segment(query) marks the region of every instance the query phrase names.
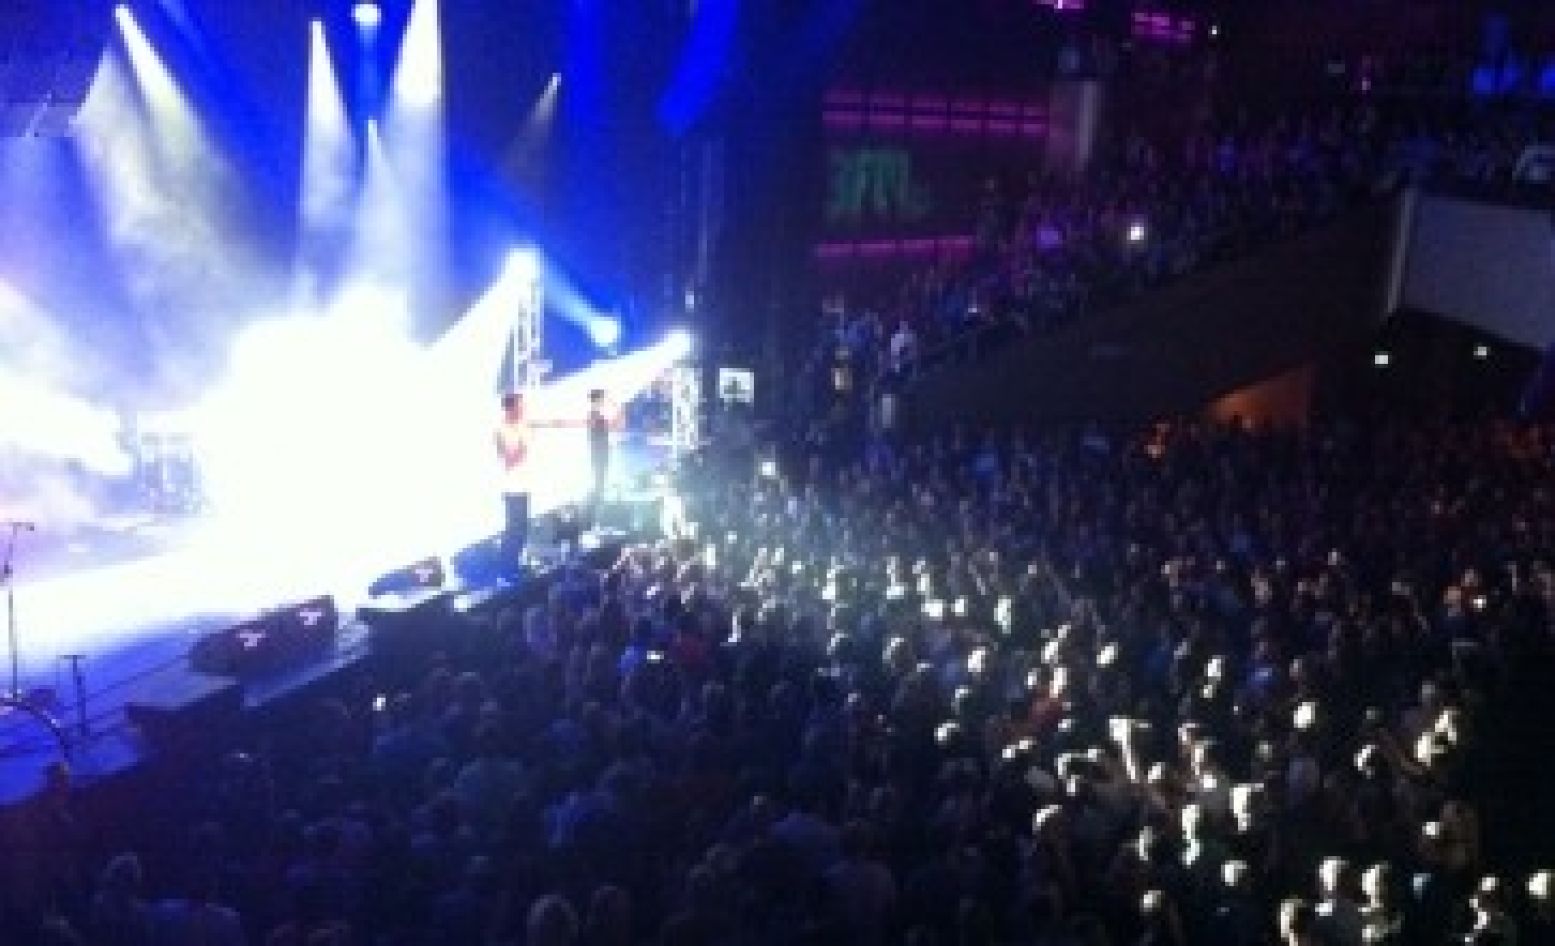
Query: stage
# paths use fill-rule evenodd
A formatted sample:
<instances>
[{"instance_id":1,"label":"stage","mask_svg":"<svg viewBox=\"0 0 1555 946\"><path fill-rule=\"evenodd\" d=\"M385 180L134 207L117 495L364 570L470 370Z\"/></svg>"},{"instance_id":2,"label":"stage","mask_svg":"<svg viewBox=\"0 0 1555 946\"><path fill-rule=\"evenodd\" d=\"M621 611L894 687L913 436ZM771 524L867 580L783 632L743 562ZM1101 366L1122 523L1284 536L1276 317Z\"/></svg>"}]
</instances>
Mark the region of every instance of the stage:
<instances>
[{"instance_id":1,"label":"stage","mask_svg":"<svg viewBox=\"0 0 1555 946\"><path fill-rule=\"evenodd\" d=\"M268 522L216 512L179 516L126 514L60 531L40 522L38 531L21 535L16 552L15 610L21 690L31 704L53 716L73 738L69 763L78 780L91 781L136 764L144 749L123 715L126 701L159 686L158 680L185 665L190 648L202 636L275 607L326 594L333 597L348 626L376 578L433 555L449 558L500 531L502 509L497 491L480 494L431 484L368 522L356 510L334 522L316 510L301 519ZM29 797L41 787L45 768L60 757L55 736L31 715L0 706L0 807ZM537 438L537 456L567 454L567 459L540 464L532 503L535 518L582 499L588 482L571 455L581 449L579 430L558 430ZM669 451L664 439L627 433L617 445L611 483L617 493L647 480L667 466ZM362 645L360 628L347 627L330 659L344 659ZM77 662L86 696L84 708L79 701L72 662Z\"/></svg>"}]
</instances>

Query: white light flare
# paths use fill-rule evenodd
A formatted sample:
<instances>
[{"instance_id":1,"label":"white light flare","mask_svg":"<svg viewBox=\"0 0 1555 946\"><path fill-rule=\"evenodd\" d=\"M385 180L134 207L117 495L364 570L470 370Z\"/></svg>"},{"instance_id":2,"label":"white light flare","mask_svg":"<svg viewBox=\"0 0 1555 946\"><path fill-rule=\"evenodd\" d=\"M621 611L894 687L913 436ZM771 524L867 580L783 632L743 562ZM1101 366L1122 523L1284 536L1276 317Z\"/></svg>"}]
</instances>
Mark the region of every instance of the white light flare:
<instances>
[{"instance_id":1,"label":"white light flare","mask_svg":"<svg viewBox=\"0 0 1555 946\"><path fill-rule=\"evenodd\" d=\"M688 329L678 328L671 331L667 337L664 344L672 360L678 360L690 356L694 348L694 337Z\"/></svg>"},{"instance_id":2,"label":"white light flare","mask_svg":"<svg viewBox=\"0 0 1555 946\"><path fill-rule=\"evenodd\" d=\"M527 287L516 268L509 266L464 318L437 344L425 348L410 341L404 293L369 281L341 293L324 313L287 316L256 324L235 343L226 380L196 412L202 470L222 532L254 548L283 550L306 534L311 550L325 560L350 561L365 580L432 550L446 554L500 526L498 467L491 456L490 433L496 410L495 388L518 301Z\"/></svg>"},{"instance_id":3,"label":"white light flare","mask_svg":"<svg viewBox=\"0 0 1555 946\"><path fill-rule=\"evenodd\" d=\"M414 350L405 339L402 320L393 309L404 304L381 290L357 290L342 297L333 311L322 315L286 317L255 323L235 341L225 382L195 411L202 468L208 491L221 516L259 533L292 529L306 522L350 529L363 504L371 502L385 476L364 476L378 458L392 463L392 445L373 442L386 434L388 407L396 393L413 384Z\"/></svg>"},{"instance_id":4,"label":"white light flare","mask_svg":"<svg viewBox=\"0 0 1555 946\"><path fill-rule=\"evenodd\" d=\"M106 476L123 476L131 470L131 460L120 444L121 423L115 413L92 405L36 378L17 376L0 369L0 448L7 448L55 460L76 462L90 472Z\"/></svg>"},{"instance_id":5,"label":"white light flare","mask_svg":"<svg viewBox=\"0 0 1555 946\"><path fill-rule=\"evenodd\" d=\"M504 264L504 275L524 284L531 286L541 278L542 266L538 252L531 248L518 248L510 253Z\"/></svg>"},{"instance_id":6,"label":"white light flare","mask_svg":"<svg viewBox=\"0 0 1555 946\"><path fill-rule=\"evenodd\" d=\"M127 474L131 462L120 440L121 424L115 412L99 407L70 389L83 370L91 373L89 356L77 349L55 313L42 308L5 282L0 280L0 451L11 450L60 461L74 461L90 472L108 476ZM9 484L19 492L30 491L40 483ZM0 483L0 493L9 491Z\"/></svg>"}]
</instances>

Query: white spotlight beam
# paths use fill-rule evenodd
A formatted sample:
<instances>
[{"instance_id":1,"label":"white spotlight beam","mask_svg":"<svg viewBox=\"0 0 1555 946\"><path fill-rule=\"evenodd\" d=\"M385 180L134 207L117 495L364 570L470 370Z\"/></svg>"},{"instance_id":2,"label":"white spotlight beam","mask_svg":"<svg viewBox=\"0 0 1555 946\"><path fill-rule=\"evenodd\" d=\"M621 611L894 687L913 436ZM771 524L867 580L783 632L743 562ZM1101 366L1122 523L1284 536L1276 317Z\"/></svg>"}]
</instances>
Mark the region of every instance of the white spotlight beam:
<instances>
[{"instance_id":1,"label":"white spotlight beam","mask_svg":"<svg viewBox=\"0 0 1555 946\"><path fill-rule=\"evenodd\" d=\"M414 0L391 82L383 129L385 152L400 181L406 215L414 221L412 254L417 282L434 296L439 295L446 279L448 207L443 109L443 71L438 0Z\"/></svg>"},{"instance_id":2,"label":"white spotlight beam","mask_svg":"<svg viewBox=\"0 0 1555 946\"><path fill-rule=\"evenodd\" d=\"M349 263L352 278L358 280L397 281L403 286L417 258L416 242L419 223L413 225L414 208L405 195L405 187L396 168L392 165L378 123L369 121L365 133L363 182L353 226L353 248Z\"/></svg>"},{"instance_id":3,"label":"white spotlight beam","mask_svg":"<svg viewBox=\"0 0 1555 946\"><path fill-rule=\"evenodd\" d=\"M128 6L121 4L115 8L115 19L120 31L123 49L155 132L154 139L165 166L182 169L192 160L208 153L207 141L196 114L170 71L158 55Z\"/></svg>"},{"instance_id":4,"label":"white spotlight beam","mask_svg":"<svg viewBox=\"0 0 1555 946\"><path fill-rule=\"evenodd\" d=\"M119 7L115 14L121 38L104 56L79 115L73 145L80 158L114 251L125 254L127 290L134 304L165 312L172 298L189 308L206 307L213 313L231 311L235 299L252 297L248 290L262 278L241 229L233 230L227 215L233 170L213 145L188 100L127 7ZM167 339L195 351L194 332L181 328ZM214 330L216 319L201 321L201 327Z\"/></svg>"},{"instance_id":5,"label":"white spotlight beam","mask_svg":"<svg viewBox=\"0 0 1555 946\"><path fill-rule=\"evenodd\" d=\"M549 135L555 116L561 88L561 73L554 73L530 110L521 139L524 144L531 146L538 146Z\"/></svg>"},{"instance_id":6,"label":"white spotlight beam","mask_svg":"<svg viewBox=\"0 0 1555 946\"><path fill-rule=\"evenodd\" d=\"M495 394L504 358L511 348L515 321L525 303L525 296L537 274L523 264L521 256L514 255L485 292L431 349L430 359L435 373L451 379L460 377L473 397L480 399L489 406Z\"/></svg>"},{"instance_id":7,"label":"white spotlight beam","mask_svg":"<svg viewBox=\"0 0 1555 946\"><path fill-rule=\"evenodd\" d=\"M581 415L586 408L588 393L595 389L603 389L612 402L624 404L640 396L665 376L684 355L678 340L672 336L654 346L616 358L597 361L587 368L559 379L545 387L541 393L539 409L543 414L561 416Z\"/></svg>"},{"instance_id":8,"label":"white spotlight beam","mask_svg":"<svg viewBox=\"0 0 1555 946\"><path fill-rule=\"evenodd\" d=\"M613 313L595 304L563 273L554 270L547 274L546 285L547 297L546 301L549 311L559 318L571 323L584 332L595 346L606 349L613 348L619 343L622 331L621 321Z\"/></svg>"},{"instance_id":9,"label":"white spotlight beam","mask_svg":"<svg viewBox=\"0 0 1555 946\"><path fill-rule=\"evenodd\" d=\"M554 123L561 85L561 75L556 72L536 100L523 126L506 147L503 159L504 166L514 178L537 190L542 188L546 170L545 153Z\"/></svg>"},{"instance_id":10,"label":"white spotlight beam","mask_svg":"<svg viewBox=\"0 0 1555 946\"><path fill-rule=\"evenodd\" d=\"M316 230L338 222L345 212L351 188L355 156L347 114L328 45L324 25L319 19L311 23L308 97L303 162L303 182L301 214L305 231Z\"/></svg>"},{"instance_id":11,"label":"white spotlight beam","mask_svg":"<svg viewBox=\"0 0 1555 946\"><path fill-rule=\"evenodd\" d=\"M441 49L439 0L414 0L391 88L392 106L396 111L422 112L440 111L443 97L443 66Z\"/></svg>"}]
</instances>

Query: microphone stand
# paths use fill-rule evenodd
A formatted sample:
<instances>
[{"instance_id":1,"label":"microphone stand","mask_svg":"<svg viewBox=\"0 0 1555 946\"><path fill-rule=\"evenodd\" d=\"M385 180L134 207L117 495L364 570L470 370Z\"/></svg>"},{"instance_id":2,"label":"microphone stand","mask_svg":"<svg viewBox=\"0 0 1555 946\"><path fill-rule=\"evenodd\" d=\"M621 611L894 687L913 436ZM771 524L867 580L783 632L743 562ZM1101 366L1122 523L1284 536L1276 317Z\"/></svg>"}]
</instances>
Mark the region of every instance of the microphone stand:
<instances>
[{"instance_id":1,"label":"microphone stand","mask_svg":"<svg viewBox=\"0 0 1555 946\"><path fill-rule=\"evenodd\" d=\"M0 583L6 586L7 627L10 663L10 688L9 695L15 699L20 700L22 695L20 686L19 663L19 648L15 606L14 555L17 538L24 525L16 522L3 524L8 531L3 561L0 561Z\"/></svg>"}]
</instances>

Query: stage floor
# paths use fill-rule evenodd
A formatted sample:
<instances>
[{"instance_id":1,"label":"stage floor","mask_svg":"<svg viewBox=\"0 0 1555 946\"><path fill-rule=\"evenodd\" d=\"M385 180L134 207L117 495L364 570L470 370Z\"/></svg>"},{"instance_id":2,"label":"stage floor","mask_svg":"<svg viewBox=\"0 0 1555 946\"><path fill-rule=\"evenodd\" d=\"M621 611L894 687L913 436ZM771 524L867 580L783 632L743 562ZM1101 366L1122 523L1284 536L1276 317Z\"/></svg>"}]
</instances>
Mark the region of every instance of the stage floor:
<instances>
[{"instance_id":1,"label":"stage floor","mask_svg":"<svg viewBox=\"0 0 1555 946\"><path fill-rule=\"evenodd\" d=\"M90 736L70 760L76 775L89 780L135 763L139 750L123 719L123 704L140 687L155 686L156 673L180 663L200 636L273 607L323 594L333 595L343 615L355 612L375 578L432 554L448 555L499 532L502 512L499 496L441 496L431 489L424 497L407 497L403 509L383 510L382 520L365 529L360 522L253 523L213 515L178 518L127 516L63 534L41 531L24 535L16 554L15 610L21 691L65 724L74 727L80 714L70 658L80 658ZM23 713L0 707L0 806L31 796L41 785L42 772L59 755L49 731ZM618 488L666 466L666 445L630 435L619 444L611 482ZM532 510L537 517L583 497L587 476L552 476L536 484ZM9 690L9 666L4 666L0 692Z\"/></svg>"}]
</instances>

